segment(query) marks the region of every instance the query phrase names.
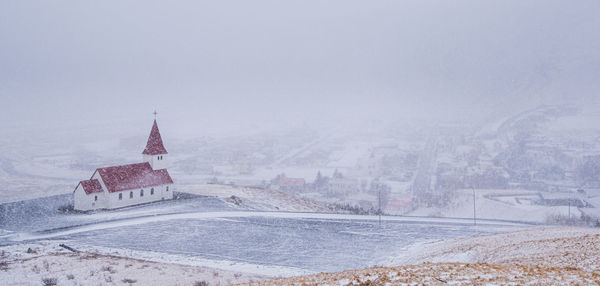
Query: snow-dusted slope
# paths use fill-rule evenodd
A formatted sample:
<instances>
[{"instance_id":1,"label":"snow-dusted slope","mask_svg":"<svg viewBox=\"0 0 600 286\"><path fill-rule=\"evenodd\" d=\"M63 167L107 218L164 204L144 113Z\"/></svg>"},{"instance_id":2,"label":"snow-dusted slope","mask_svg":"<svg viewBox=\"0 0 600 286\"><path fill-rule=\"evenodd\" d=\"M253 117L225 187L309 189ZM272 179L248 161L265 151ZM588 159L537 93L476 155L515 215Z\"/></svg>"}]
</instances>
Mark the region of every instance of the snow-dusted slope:
<instances>
[{"instance_id":1,"label":"snow-dusted slope","mask_svg":"<svg viewBox=\"0 0 600 286\"><path fill-rule=\"evenodd\" d=\"M206 196L213 196L227 201L233 204L237 204L254 210L275 211L290 211L313 212L328 212L329 210L325 204L309 200L288 195L284 193L277 191L259 188L212 184L204 184L202 185L190 185L182 186L178 189L182 192Z\"/></svg>"},{"instance_id":2,"label":"snow-dusted slope","mask_svg":"<svg viewBox=\"0 0 600 286\"><path fill-rule=\"evenodd\" d=\"M404 266L367 268L336 273L327 273L283 279L265 281L260 285L302 285L303 283L325 285L354 285L421 284L487 284L544 285L561 284L598 285L600 281L600 228L538 227L522 231L429 244L423 244L398 253L397 258L383 262L382 265L409 265Z\"/></svg>"},{"instance_id":3,"label":"snow-dusted slope","mask_svg":"<svg viewBox=\"0 0 600 286\"><path fill-rule=\"evenodd\" d=\"M386 262L387 265L413 264L427 262L452 262L504 264L522 264L558 267L571 267L583 269L589 271L600 271L600 228L550 227L537 227L530 229L516 232L468 238L438 243L415 246L396 258Z\"/></svg>"},{"instance_id":4,"label":"snow-dusted slope","mask_svg":"<svg viewBox=\"0 0 600 286\"><path fill-rule=\"evenodd\" d=\"M207 263L201 263L180 257L174 257L167 255L155 253L151 256L119 249L104 249L100 252L96 246L91 248L64 241L81 252L74 253L58 246L58 241L42 241L37 243L21 244L3 248L0 252L0 280L3 285L44 285L43 280L55 279L57 285L199 285L194 283L205 281L211 285L218 284L227 284L243 282L264 278L265 276L248 273L243 270L261 270L258 266L251 268L246 265L228 265L229 270L218 269L200 266Z\"/></svg>"}]
</instances>

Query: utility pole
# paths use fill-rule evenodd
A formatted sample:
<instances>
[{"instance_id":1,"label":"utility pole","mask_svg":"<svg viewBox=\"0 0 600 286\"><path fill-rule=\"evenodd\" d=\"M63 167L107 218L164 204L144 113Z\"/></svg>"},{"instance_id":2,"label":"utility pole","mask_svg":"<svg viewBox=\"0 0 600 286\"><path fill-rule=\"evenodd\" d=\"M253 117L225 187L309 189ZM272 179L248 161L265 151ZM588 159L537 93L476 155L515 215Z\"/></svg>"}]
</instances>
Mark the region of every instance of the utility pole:
<instances>
[{"instance_id":1,"label":"utility pole","mask_svg":"<svg viewBox=\"0 0 600 286\"><path fill-rule=\"evenodd\" d=\"M572 192L570 192L570 195L568 201L568 225L571 225L571 206Z\"/></svg>"},{"instance_id":2,"label":"utility pole","mask_svg":"<svg viewBox=\"0 0 600 286\"><path fill-rule=\"evenodd\" d=\"M378 191L378 204L379 212L378 210L379 218L379 225L381 228L381 188L379 188Z\"/></svg>"},{"instance_id":3,"label":"utility pole","mask_svg":"<svg viewBox=\"0 0 600 286\"><path fill-rule=\"evenodd\" d=\"M474 225L476 225L476 206L475 195L475 191L474 187L470 187L472 188L473 196L473 217Z\"/></svg>"},{"instance_id":4,"label":"utility pole","mask_svg":"<svg viewBox=\"0 0 600 286\"><path fill-rule=\"evenodd\" d=\"M568 207L568 225L571 225L571 202L569 198Z\"/></svg>"}]
</instances>

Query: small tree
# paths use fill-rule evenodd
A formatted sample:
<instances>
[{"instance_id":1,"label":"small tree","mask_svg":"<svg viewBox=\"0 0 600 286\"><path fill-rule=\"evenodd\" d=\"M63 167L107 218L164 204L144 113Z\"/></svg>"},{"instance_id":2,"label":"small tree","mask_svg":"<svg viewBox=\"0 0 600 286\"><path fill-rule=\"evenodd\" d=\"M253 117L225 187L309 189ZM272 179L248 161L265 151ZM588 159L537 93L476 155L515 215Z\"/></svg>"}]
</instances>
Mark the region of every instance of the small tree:
<instances>
[{"instance_id":1,"label":"small tree","mask_svg":"<svg viewBox=\"0 0 600 286\"><path fill-rule=\"evenodd\" d=\"M332 176L333 178L340 179L344 177L342 173L338 171L338 169L336 168Z\"/></svg>"}]
</instances>

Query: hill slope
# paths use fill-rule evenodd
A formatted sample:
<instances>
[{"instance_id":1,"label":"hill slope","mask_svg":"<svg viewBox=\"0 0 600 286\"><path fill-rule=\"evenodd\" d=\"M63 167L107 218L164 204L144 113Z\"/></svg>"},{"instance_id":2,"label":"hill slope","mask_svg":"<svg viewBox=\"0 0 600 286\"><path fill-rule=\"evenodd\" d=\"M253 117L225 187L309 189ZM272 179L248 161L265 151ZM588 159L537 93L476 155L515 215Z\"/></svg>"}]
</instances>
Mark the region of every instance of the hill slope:
<instances>
[{"instance_id":1,"label":"hill slope","mask_svg":"<svg viewBox=\"0 0 600 286\"><path fill-rule=\"evenodd\" d=\"M331 212L326 204L292 196L278 191L260 188L247 187L215 184L201 184L197 185L187 185L179 187L179 191L199 195L216 197L230 203L250 209L268 211L283 211L306 212Z\"/></svg>"},{"instance_id":2,"label":"hill slope","mask_svg":"<svg viewBox=\"0 0 600 286\"><path fill-rule=\"evenodd\" d=\"M511 233L477 237L418 246L405 252L403 256L391 261L387 261L388 265L409 263L414 265L390 267L379 267L333 273L328 273L264 281L250 285L301 285L305 283L324 285L383 285L387 283L402 284L447 284L506 284L567 284L571 283L588 285L600 283L600 229L560 227L544 227Z\"/></svg>"}]
</instances>

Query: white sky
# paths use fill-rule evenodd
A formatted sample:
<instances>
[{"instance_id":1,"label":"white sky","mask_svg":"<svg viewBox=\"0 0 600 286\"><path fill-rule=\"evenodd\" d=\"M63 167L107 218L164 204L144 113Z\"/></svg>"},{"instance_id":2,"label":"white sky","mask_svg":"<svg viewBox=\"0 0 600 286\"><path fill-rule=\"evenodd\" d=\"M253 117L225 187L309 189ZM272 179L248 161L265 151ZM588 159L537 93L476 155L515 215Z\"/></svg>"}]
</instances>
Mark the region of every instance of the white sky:
<instances>
[{"instance_id":1,"label":"white sky","mask_svg":"<svg viewBox=\"0 0 600 286\"><path fill-rule=\"evenodd\" d=\"M350 0L302 1L148 1L16 1L0 0L0 97L2 126L47 125L75 121L92 123L144 118L151 120L154 108L159 109L160 119L185 128L229 128L248 124L259 125L313 123L325 120L339 120L343 124L365 119L401 120L405 117L446 118L487 115L492 111L553 102L588 101L600 96L600 0L562 1L543 0L463 1L356 1Z\"/></svg>"}]
</instances>

